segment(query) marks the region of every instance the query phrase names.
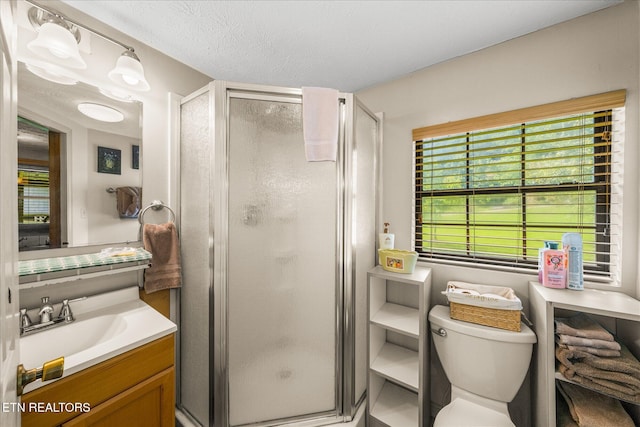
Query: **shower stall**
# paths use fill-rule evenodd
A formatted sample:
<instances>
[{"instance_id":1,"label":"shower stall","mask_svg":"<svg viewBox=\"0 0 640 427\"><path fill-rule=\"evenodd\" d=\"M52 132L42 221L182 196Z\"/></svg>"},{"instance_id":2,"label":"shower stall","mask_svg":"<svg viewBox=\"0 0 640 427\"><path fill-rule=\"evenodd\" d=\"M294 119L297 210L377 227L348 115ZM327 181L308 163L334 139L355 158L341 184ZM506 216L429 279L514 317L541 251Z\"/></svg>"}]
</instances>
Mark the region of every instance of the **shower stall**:
<instances>
[{"instance_id":1,"label":"shower stall","mask_svg":"<svg viewBox=\"0 0 640 427\"><path fill-rule=\"evenodd\" d=\"M180 156L179 215L183 260L183 287L179 293L179 363L178 407L190 421L205 426L265 426L291 424L310 426L338 423L351 420L366 396L366 273L376 262L379 180L380 120L352 94L339 94L339 154L336 162L306 162L303 138L301 89L253 85L216 81L182 100L180 108Z\"/></svg>"}]
</instances>

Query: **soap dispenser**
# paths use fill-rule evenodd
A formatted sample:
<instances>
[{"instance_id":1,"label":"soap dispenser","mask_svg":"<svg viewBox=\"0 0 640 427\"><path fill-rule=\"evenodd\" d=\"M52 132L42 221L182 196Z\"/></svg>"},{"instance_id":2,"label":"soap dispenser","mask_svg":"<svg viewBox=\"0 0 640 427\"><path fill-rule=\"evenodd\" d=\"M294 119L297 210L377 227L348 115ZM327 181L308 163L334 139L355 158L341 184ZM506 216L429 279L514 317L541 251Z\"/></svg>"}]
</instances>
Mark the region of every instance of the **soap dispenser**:
<instances>
[{"instance_id":1,"label":"soap dispenser","mask_svg":"<svg viewBox=\"0 0 640 427\"><path fill-rule=\"evenodd\" d=\"M383 233L379 233L379 249L394 249L394 234L389 233L389 223L385 221Z\"/></svg>"}]
</instances>

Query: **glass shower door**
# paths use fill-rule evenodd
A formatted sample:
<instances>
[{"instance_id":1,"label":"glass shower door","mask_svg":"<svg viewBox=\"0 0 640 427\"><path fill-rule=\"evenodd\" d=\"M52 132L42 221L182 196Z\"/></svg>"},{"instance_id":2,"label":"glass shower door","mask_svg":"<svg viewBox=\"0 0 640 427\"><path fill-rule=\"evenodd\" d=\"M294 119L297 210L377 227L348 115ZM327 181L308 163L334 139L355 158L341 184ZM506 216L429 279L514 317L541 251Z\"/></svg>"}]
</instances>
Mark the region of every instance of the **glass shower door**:
<instances>
[{"instance_id":1,"label":"glass shower door","mask_svg":"<svg viewBox=\"0 0 640 427\"><path fill-rule=\"evenodd\" d=\"M301 120L302 106L299 102L238 98L231 96L228 102L228 256L226 297L229 425L235 426L323 414L329 415L337 412L337 345L338 241L338 165L333 162L307 162L305 158Z\"/></svg>"}]
</instances>

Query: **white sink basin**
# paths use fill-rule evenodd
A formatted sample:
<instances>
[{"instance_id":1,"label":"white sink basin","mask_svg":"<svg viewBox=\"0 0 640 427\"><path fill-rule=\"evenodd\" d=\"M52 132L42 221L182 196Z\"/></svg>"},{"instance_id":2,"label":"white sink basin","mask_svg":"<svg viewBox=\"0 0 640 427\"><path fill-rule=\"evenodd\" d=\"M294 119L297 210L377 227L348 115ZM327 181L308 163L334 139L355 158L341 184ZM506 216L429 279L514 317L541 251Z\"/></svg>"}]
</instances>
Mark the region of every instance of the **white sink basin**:
<instances>
[{"instance_id":1,"label":"white sink basin","mask_svg":"<svg viewBox=\"0 0 640 427\"><path fill-rule=\"evenodd\" d=\"M177 329L175 324L139 299L138 288L134 287L95 296L70 304L76 321L28 335L20 339L20 361L26 369L42 367L43 363L61 356L65 357L63 378L137 347L172 333ZM26 386L25 393L46 384L38 380Z\"/></svg>"}]
</instances>

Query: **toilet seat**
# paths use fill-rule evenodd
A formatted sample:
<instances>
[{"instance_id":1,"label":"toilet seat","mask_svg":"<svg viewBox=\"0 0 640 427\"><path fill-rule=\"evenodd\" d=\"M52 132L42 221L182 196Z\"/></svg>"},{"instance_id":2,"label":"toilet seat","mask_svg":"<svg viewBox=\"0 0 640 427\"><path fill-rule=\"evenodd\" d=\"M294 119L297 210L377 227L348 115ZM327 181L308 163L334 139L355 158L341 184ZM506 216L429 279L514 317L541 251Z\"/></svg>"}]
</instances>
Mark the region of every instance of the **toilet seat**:
<instances>
[{"instance_id":1,"label":"toilet seat","mask_svg":"<svg viewBox=\"0 0 640 427\"><path fill-rule=\"evenodd\" d=\"M456 398L454 401L440 410L435 418L434 427L515 427L515 424L511 421L510 417L505 414L469 401L461 398Z\"/></svg>"}]
</instances>

